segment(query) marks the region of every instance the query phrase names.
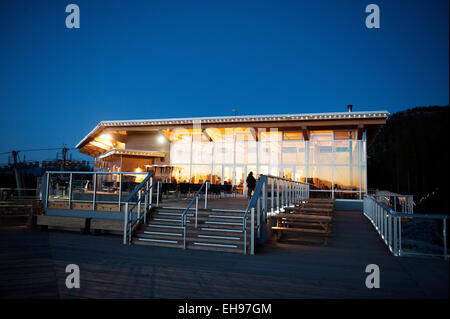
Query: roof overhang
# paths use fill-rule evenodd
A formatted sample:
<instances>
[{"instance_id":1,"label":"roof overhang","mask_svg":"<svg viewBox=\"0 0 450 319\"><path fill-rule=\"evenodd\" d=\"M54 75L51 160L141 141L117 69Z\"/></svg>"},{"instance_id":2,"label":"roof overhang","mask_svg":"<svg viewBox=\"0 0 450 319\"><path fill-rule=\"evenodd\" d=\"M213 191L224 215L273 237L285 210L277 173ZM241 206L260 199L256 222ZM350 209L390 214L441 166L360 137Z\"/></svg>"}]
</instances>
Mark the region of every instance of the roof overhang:
<instances>
[{"instance_id":1,"label":"roof overhang","mask_svg":"<svg viewBox=\"0 0 450 319\"><path fill-rule=\"evenodd\" d=\"M230 116L208 117L184 118L154 119L110 121L102 121L77 144L75 148L81 148L102 131L109 128L143 128L154 130L160 129L166 127L179 127L204 124L208 126L215 125L220 126L231 125L237 125L247 123L252 123L252 126L258 126L258 124L280 123L284 121L284 125L290 125L285 122L302 122L302 125L312 125L317 126L324 125L337 125L351 121L359 122L365 125L376 124L383 125L389 115L389 111L372 111L368 112L345 112L323 113L295 114L261 115Z\"/></svg>"},{"instance_id":2,"label":"roof overhang","mask_svg":"<svg viewBox=\"0 0 450 319\"><path fill-rule=\"evenodd\" d=\"M144 157L149 157L156 158L154 157L163 158L165 157L165 153L150 151L137 150L127 149L113 149L111 150L106 152L100 155L99 154L99 158L104 158L109 157L115 155L133 156Z\"/></svg>"}]
</instances>

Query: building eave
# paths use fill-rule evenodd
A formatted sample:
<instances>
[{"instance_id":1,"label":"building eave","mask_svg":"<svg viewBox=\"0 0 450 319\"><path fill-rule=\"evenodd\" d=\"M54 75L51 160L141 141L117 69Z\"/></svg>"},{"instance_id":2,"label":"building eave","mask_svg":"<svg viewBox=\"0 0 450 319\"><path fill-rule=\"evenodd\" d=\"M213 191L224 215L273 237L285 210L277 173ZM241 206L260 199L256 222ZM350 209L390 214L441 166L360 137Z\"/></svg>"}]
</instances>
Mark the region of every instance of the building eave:
<instances>
[{"instance_id":1,"label":"building eave","mask_svg":"<svg viewBox=\"0 0 450 319\"><path fill-rule=\"evenodd\" d=\"M226 116L210 117L177 118L155 119L129 120L107 121L102 121L75 146L81 149L92 136L97 134L107 127L132 127L180 125L190 125L203 123L206 124L212 124L260 122L276 122L299 121L312 121L335 120L368 119L386 119L389 115L389 111L371 111L367 112L345 112L323 113L291 114L259 115Z\"/></svg>"}]
</instances>

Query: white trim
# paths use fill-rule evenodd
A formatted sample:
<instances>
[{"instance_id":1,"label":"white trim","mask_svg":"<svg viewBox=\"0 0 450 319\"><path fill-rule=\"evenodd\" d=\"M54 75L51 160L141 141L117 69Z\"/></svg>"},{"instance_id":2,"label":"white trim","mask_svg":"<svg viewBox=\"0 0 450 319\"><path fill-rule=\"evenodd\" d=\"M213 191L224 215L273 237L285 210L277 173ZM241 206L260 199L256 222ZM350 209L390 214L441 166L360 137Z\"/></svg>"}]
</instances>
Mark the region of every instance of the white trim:
<instances>
[{"instance_id":1,"label":"white trim","mask_svg":"<svg viewBox=\"0 0 450 319\"><path fill-rule=\"evenodd\" d=\"M385 110L383 111L353 112L310 113L302 114L289 114L267 115L253 115L231 116L206 117L186 118L147 119L135 120L126 120L102 121L75 146L78 148L96 131L101 127L130 126L141 126L164 125L178 125L193 124L198 122L205 123L229 123L244 122L267 121L292 121L319 120L342 119L386 118L389 116L389 112Z\"/></svg>"}]
</instances>

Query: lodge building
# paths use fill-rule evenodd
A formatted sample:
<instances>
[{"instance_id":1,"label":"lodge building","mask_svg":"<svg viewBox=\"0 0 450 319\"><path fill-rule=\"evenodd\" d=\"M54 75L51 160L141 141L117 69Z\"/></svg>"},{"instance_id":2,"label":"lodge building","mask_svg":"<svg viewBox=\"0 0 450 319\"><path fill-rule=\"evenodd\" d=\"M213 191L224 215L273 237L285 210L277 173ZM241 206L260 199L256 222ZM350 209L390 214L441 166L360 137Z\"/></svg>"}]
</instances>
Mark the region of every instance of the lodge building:
<instances>
[{"instance_id":1,"label":"lodge building","mask_svg":"<svg viewBox=\"0 0 450 319\"><path fill-rule=\"evenodd\" d=\"M151 172L165 183L178 184L199 184L208 179L212 185L223 185L226 196L244 196L247 192L245 180L248 173L271 175L308 183L310 187L310 197L328 197L334 199L362 199L367 190L367 148L372 142L389 115L387 111L352 112L350 107L348 112L301 114L260 115L210 117L111 121L102 121L78 143L77 147L81 153L94 157L96 171L119 172ZM135 183L144 177L142 173L130 177ZM105 175L112 183L120 175Z\"/></svg>"}]
</instances>

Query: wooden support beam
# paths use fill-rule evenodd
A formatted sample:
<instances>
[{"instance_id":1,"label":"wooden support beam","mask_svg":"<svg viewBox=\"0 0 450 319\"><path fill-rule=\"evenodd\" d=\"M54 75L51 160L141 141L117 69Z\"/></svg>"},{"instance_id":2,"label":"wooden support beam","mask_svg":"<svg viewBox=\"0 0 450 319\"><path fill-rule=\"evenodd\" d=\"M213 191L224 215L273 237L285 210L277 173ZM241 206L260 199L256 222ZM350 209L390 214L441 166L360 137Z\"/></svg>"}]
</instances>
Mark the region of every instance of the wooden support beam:
<instances>
[{"instance_id":1,"label":"wooden support beam","mask_svg":"<svg viewBox=\"0 0 450 319\"><path fill-rule=\"evenodd\" d=\"M211 137L207 132L205 128L203 128L202 131L204 135L208 140L210 142L212 142L213 141Z\"/></svg>"},{"instance_id":2,"label":"wooden support beam","mask_svg":"<svg viewBox=\"0 0 450 319\"><path fill-rule=\"evenodd\" d=\"M307 126L302 126L302 131L305 142L307 140L309 140L309 130Z\"/></svg>"},{"instance_id":3,"label":"wooden support beam","mask_svg":"<svg viewBox=\"0 0 450 319\"><path fill-rule=\"evenodd\" d=\"M258 136L259 136L258 128L252 127L250 127L250 131L255 141L258 141L259 140Z\"/></svg>"},{"instance_id":4,"label":"wooden support beam","mask_svg":"<svg viewBox=\"0 0 450 319\"><path fill-rule=\"evenodd\" d=\"M364 129L364 125L358 125L357 132L357 138L358 140L362 140Z\"/></svg>"}]
</instances>

